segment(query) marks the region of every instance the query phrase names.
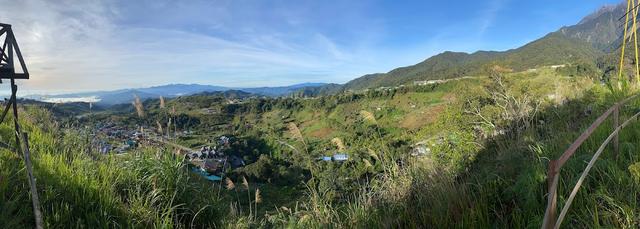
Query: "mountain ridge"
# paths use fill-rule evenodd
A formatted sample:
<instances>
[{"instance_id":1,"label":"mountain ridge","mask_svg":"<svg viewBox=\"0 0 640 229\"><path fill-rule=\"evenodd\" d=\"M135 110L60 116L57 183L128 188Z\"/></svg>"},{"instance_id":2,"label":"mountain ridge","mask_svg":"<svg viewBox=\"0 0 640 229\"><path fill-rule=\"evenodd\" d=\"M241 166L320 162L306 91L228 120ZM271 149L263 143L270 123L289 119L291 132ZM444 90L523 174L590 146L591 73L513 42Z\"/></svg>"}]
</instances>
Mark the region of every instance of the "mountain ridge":
<instances>
[{"instance_id":1,"label":"mountain ridge","mask_svg":"<svg viewBox=\"0 0 640 229\"><path fill-rule=\"evenodd\" d=\"M25 98L43 101L52 101L63 102L67 100L72 101L78 101L93 102L105 105L112 105L125 103L129 103L136 96L142 99L155 98L162 96L168 98L210 92L241 91L259 96L276 97L292 95L298 91L307 88L318 88L331 84L323 83L308 83L303 83L286 86L270 87L243 88L235 87L227 87L210 85L196 84L172 84L162 85L140 88L133 88L101 91L70 93L51 95L32 95L22 96Z\"/></svg>"},{"instance_id":2,"label":"mountain ridge","mask_svg":"<svg viewBox=\"0 0 640 229\"><path fill-rule=\"evenodd\" d=\"M492 68L497 67L504 69L523 70L539 67L545 65L578 64L595 68L597 59L607 53L615 50L620 41L620 34L623 28L617 25L618 20L626 11L626 2L615 5L606 5L586 16L575 25L565 26L538 39L528 43L520 47L504 51L478 51L471 53L446 51L428 58L421 62L414 65L397 68L385 73L367 74L352 80L346 83L343 90L361 90L370 88L394 86L405 84L410 84L417 81L456 78L468 75L488 74Z\"/></svg>"}]
</instances>

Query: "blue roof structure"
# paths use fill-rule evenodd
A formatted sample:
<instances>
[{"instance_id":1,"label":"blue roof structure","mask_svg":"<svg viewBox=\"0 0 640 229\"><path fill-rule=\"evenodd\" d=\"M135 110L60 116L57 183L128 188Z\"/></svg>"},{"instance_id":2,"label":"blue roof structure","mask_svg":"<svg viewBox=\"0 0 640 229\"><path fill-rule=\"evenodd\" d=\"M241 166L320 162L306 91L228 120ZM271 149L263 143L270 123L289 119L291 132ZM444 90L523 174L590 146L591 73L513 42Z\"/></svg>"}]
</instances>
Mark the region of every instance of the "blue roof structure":
<instances>
[{"instance_id":1,"label":"blue roof structure","mask_svg":"<svg viewBox=\"0 0 640 229\"><path fill-rule=\"evenodd\" d=\"M201 176L210 181L220 181L223 179L219 176L213 175L209 175L208 173L204 171L199 168L195 167L192 167L192 172L193 172Z\"/></svg>"},{"instance_id":2,"label":"blue roof structure","mask_svg":"<svg viewBox=\"0 0 640 229\"><path fill-rule=\"evenodd\" d=\"M344 161L348 160L348 155L346 154L336 154L333 156L333 160L338 161Z\"/></svg>"}]
</instances>

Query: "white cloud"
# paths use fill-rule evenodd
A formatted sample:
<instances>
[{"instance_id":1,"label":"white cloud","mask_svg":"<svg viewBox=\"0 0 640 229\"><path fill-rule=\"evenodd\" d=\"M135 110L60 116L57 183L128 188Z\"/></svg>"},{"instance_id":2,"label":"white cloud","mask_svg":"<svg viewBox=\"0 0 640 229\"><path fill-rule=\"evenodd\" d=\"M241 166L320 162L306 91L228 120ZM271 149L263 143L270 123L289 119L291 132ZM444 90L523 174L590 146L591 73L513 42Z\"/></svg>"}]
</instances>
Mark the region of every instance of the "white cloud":
<instances>
[{"instance_id":1,"label":"white cloud","mask_svg":"<svg viewBox=\"0 0 640 229\"><path fill-rule=\"evenodd\" d=\"M255 82L283 84L312 80L324 80L320 77L309 79L301 79L295 75L314 75L308 72L334 74L327 79L335 80L334 67L349 56L329 38L317 32L313 35L297 34L284 34L276 29L270 30L255 27L233 28L226 24L243 13L232 15L226 10L228 2L218 1L216 5L205 5L210 2L188 5L172 1L168 7L161 1L154 1L148 6L157 12L129 11L143 8L139 4L123 7L122 2L112 1L55 1L37 0L15 1L0 0L0 21L12 24L17 38L27 62L32 78L23 83L28 90L57 92L134 87L177 82L194 82L235 86L259 86ZM233 36L220 36L203 31L190 31L189 24L200 24L196 29L208 29L239 32ZM166 22L173 24L154 26L154 22ZM295 21L295 17L288 17L289 22ZM142 15L130 15L137 12Z\"/></svg>"},{"instance_id":2,"label":"white cloud","mask_svg":"<svg viewBox=\"0 0 640 229\"><path fill-rule=\"evenodd\" d=\"M480 20L479 33L481 37L487 30L489 28L493 25L495 19L500 10L502 10L508 0L490 0L488 3L488 7L484 10L481 13Z\"/></svg>"},{"instance_id":3,"label":"white cloud","mask_svg":"<svg viewBox=\"0 0 640 229\"><path fill-rule=\"evenodd\" d=\"M236 0L201 0L185 1L151 0L130 1L120 0L61 0L57 1L39 0L0 0L0 22L12 24L33 78L22 83L23 91L44 92L62 92L139 87L171 83L198 83L231 86L272 86L314 81L342 83L364 74L391 70L395 67L413 64L442 49L460 50L454 43L472 46L468 39L452 39L449 35L433 38L423 43L385 46L384 40L388 34L383 20L369 14L367 3L346 1L327 2L305 1L290 3ZM491 26L494 15L501 7L503 1L493 1L492 7L484 13L483 30Z\"/></svg>"}]
</instances>

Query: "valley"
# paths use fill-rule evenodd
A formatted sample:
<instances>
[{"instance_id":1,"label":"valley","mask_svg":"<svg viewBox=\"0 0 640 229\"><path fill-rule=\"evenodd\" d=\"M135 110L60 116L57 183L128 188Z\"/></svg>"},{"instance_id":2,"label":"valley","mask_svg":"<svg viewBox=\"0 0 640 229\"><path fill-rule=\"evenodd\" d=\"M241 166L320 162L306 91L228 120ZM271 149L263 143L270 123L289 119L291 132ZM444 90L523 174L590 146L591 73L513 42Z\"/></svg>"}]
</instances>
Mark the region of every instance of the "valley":
<instances>
[{"instance_id":1,"label":"valley","mask_svg":"<svg viewBox=\"0 0 640 229\"><path fill-rule=\"evenodd\" d=\"M634 27L618 25L635 1L602 7L573 25L564 26L518 47L502 51L442 52L414 65L396 68L384 73L367 74L341 83L301 83L288 86L238 87L185 83L194 76L179 75L184 82L148 87L55 94L34 94L5 100L4 104L18 103L19 120L9 115L0 125L0 228L15 228L281 228L553 228L546 219L547 207L571 206L556 227L581 228L635 228L639 227L640 157L637 153L640 125L634 117L639 110L640 100L618 103L640 92L640 76ZM274 86L295 80L304 82L331 71L314 70L314 66L335 66L346 69L355 61L325 37L316 33L315 37L340 62L305 62L315 50L310 48L292 58L284 57L298 46L273 41L277 36L260 36L242 45L216 39L206 40L232 46L219 51L229 56L214 58L221 66L240 66L273 78ZM590 134L569 160L562 161L562 172L554 170L558 158L584 133ZM225 80L246 79L226 68L205 71ZM253 62L231 63L233 58L267 56L269 69ZM282 73L288 63L310 72L307 76L292 76ZM595 152L603 152L588 176L579 177ZM24 145L13 143L20 129L27 134ZM567 199L576 181L583 182L579 193ZM178 53L173 61L161 62L163 67L191 56ZM612 130L616 131L615 146L600 146L604 140L611 140ZM279 55L269 54L263 46L276 44ZM558 172L560 182L551 182L549 173ZM558 196L551 199L550 186L557 188ZM623 131L619 121L630 119L627 127ZM601 121L602 114L613 114L614 118ZM154 47L154 42L140 43L140 47ZM277 74L287 75L286 80L275 81ZM209 25L205 30L212 33L219 27ZM195 53L210 46L187 49ZM17 153L24 147L31 155ZM180 33L191 41L199 38ZM3 67L4 56L0 54L0 71ZM589 128L596 121L601 127ZM289 21L287 26L303 22Z\"/></svg>"}]
</instances>

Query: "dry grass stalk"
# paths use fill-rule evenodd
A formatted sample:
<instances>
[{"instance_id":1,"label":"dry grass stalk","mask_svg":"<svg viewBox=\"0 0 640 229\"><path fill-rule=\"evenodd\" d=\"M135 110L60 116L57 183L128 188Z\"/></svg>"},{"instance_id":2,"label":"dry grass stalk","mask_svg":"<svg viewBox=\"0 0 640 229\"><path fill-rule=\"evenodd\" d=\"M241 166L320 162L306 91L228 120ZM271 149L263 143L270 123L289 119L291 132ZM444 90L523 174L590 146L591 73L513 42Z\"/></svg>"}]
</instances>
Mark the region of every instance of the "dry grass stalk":
<instances>
[{"instance_id":1,"label":"dry grass stalk","mask_svg":"<svg viewBox=\"0 0 640 229\"><path fill-rule=\"evenodd\" d=\"M167 124L167 132L166 132L168 136L170 135L171 127L171 121L169 118L169 122Z\"/></svg>"},{"instance_id":2,"label":"dry grass stalk","mask_svg":"<svg viewBox=\"0 0 640 229\"><path fill-rule=\"evenodd\" d=\"M163 128L159 121L156 121L157 125L157 129L160 134L164 133L163 132Z\"/></svg>"},{"instance_id":3,"label":"dry grass stalk","mask_svg":"<svg viewBox=\"0 0 640 229\"><path fill-rule=\"evenodd\" d=\"M376 160L379 160L378 154L373 150L369 148L368 147L367 152L369 155L370 156Z\"/></svg>"},{"instance_id":4,"label":"dry grass stalk","mask_svg":"<svg viewBox=\"0 0 640 229\"><path fill-rule=\"evenodd\" d=\"M157 189L157 177L154 176L152 180L152 187L155 192Z\"/></svg>"},{"instance_id":5,"label":"dry grass stalk","mask_svg":"<svg viewBox=\"0 0 640 229\"><path fill-rule=\"evenodd\" d=\"M229 178L227 177L225 180L226 188L227 190L231 190L235 189L235 185L233 181Z\"/></svg>"},{"instance_id":6,"label":"dry grass stalk","mask_svg":"<svg viewBox=\"0 0 640 229\"><path fill-rule=\"evenodd\" d=\"M159 97L160 101L160 108L163 109L165 108L165 101L163 97L164 96L161 96Z\"/></svg>"},{"instance_id":7,"label":"dry grass stalk","mask_svg":"<svg viewBox=\"0 0 640 229\"><path fill-rule=\"evenodd\" d=\"M138 116L142 118L143 117L145 116L144 109L144 107L140 99L137 95L134 95L135 99L132 103L136 110Z\"/></svg>"},{"instance_id":8,"label":"dry grass stalk","mask_svg":"<svg viewBox=\"0 0 640 229\"><path fill-rule=\"evenodd\" d=\"M237 203L235 203L231 202L230 205L230 216L232 217L236 217L238 214L238 210L236 206Z\"/></svg>"},{"instance_id":9,"label":"dry grass stalk","mask_svg":"<svg viewBox=\"0 0 640 229\"><path fill-rule=\"evenodd\" d=\"M300 130L296 124L292 122L288 123L288 129L290 133L294 138L303 143L305 151L306 152L308 153L308 148L303 136Z\"/></svg>"},{"instance_id":10,"label":"dry grass stalk","mask_svg":"<svg viewBox=\"0 0 640 229\"><path fill-rule=\"evenodd\" d=\"M363 161L365 165L365 167L373 167L372 163L368 160L367 159L363 159Z\"/></svg>"},{"instance_id":11,"label":"dry grass stalk","mask_svg":"<svg viewBox=\"0 0 640 229\"><path fill-rule=\"evenodd\" d=\"M340 138L336 137L331 140L332 143L336 145L339 151L345 151L346 149L346 148L343 142Z\"/></svg>"},{"instance_id":12,"label":"dry grass stalk","mask_svg":"<svg viewBox=\"0 0 640 229\"><path fill-rule=\"evenodd\" d=\"M256 189L255 196L255 201L256 205L257 203L261 203L262 201L262 199L260 189Z\"/></svg>"},{"instance_id":13,"label":"dry grass stalk","mask_svg":"<svg viewBox=\"0 0 640 229\"><path fill-rule=\"evenodd\" d=\"M302 142L304 142L304 139L302 134L300 130L296 124L292 122L291 121L288 125L288 128L289 132L293 137Z\"/></svg>"},{"instance_id":14,"label":"dry grass stalk","mask_svg":"<svg viewBox=\"0 0 640 229\"><path fill-rule=\"evenodd\" d=\"M377 121L374 114L368 111L362 110L360 112L360 116L361 116L363 120L373 123L377 123Z\"/></svg>"},{"instance_id":15,"label":"dry grass stalk","mask_svg":"<svg viewBox=\"0 0 640 229\"><path fill-rule=\"evenodd\" d=\"M243 176L242 179L242 184L244 187L244 188L248 190L249 188L249 184L246 178L246 177Z\"/></svg>"}]
</instances>

